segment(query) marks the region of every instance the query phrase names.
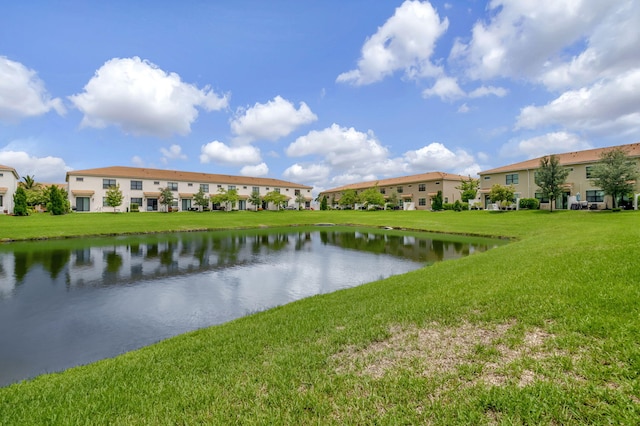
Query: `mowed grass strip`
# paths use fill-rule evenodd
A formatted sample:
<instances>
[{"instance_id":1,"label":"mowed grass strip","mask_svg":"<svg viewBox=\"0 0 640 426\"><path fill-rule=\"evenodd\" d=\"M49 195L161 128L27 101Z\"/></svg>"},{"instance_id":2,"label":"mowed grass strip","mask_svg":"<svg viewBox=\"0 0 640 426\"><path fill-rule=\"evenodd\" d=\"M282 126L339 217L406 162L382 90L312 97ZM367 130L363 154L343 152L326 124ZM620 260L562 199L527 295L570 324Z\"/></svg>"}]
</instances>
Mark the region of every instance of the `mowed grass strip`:
<instances>
[{"instance_id":1,"label":"mowed grass strip","mask_svg":"<svg viewBox=\"0 0 640 426\"><path fill-rule=\"evenodd\" d=\"M640 280L640 213L553 212L525 211L496 214L485 212L295 212L84 215L26 218L32 224L26 236L71 236L90 228L97 234L331 223L383 226L515 238L511 243L461 259L440 263L413 272L334 293L312 297L228 323L182 335L118 357L0 389L0 424L469 424L636 424L640 416ZM17 218L0 218L2 235L7 223L19 223ZM62 226L56 235L50 221Z\"/></svg>"}]
</instances>

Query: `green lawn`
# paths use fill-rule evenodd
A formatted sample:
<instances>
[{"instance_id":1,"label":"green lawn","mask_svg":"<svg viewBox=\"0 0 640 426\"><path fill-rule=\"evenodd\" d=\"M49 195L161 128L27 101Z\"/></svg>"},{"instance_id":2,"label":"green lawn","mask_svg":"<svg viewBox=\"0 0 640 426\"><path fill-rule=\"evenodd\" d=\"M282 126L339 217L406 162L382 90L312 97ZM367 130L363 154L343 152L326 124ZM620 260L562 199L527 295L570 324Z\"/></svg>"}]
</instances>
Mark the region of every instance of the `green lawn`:
<instances>
[{"instance_id":1,"label":"green lawn","mask_svg":"<svg viewBox=\"0 0 640 426\"><path fill-rule=\"evenodd\" d=\"M0 424L506 424L637 424L640 417L640 238L640 212L525 211L501 213L477 212L293 212L176 213L168 214L77 214L65 216L0 217L0 239L32 238L325 223L371 225L513 238L512 243L458 260L439 263L414 272L327 295L317 296L224 324L183 335L122 356L0 389Z\"/></svg>"}]
</instances>

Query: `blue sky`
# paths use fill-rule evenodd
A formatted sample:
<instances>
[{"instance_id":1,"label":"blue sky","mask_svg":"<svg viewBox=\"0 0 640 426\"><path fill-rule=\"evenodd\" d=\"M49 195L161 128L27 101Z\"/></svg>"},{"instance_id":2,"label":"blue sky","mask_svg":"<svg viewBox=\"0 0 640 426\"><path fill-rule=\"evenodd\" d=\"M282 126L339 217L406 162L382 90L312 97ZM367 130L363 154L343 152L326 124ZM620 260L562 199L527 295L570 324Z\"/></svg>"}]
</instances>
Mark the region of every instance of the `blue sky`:
<instances>
[{"instance_id":1,"label":"blue sky","mask_svg":"<svg viewBox=\"0 0 640 426\"><path fill-rule=\"evenodd\" d=\"M473 175L479 171L543 155L640 141L640 1L559 0L541 5L538 0L452 1L331 0L138 1L64 1L3 2L0 6L0 163L42 182L63 182L66 171L120 165L278 178L314 186L315 192L353 182L436 171Z\"/></svg>"}]
</instances>

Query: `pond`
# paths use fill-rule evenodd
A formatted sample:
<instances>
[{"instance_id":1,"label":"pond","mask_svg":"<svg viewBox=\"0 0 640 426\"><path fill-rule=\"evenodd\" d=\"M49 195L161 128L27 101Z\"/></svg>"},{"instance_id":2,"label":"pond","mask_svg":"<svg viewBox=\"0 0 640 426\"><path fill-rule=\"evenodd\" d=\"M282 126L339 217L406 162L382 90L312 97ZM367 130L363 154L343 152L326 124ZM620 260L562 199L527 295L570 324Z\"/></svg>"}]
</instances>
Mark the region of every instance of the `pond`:
<instances>
[{"instance_id":1,"label":"pond","mask_svg":"<svg viewBox=\"0 0 640 426\"><path fill-rule=\"evenodd\" d=\"M438 261L457 258L494 247L502 242L493 240L353 227L296 227L283 229L180 233L88 239L54 240L0 245L0 386L124 353L188 331L217 324L306 297L350 287L410 271Z\"/></svg>"}]
</instances>

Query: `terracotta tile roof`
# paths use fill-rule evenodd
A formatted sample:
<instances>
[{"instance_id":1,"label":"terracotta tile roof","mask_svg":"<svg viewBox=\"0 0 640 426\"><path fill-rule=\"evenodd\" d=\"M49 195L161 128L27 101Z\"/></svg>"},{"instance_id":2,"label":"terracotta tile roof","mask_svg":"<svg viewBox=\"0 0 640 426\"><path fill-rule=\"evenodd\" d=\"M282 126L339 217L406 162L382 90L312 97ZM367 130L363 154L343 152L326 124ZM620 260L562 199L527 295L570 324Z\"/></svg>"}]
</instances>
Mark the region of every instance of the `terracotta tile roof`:
<instances>
[{"instance_id":1,"label":"terracotta tile roof","mask_svg":"<svg viewBox=\"0 0 640 426\"><path fill-rule=\"evenodd\" d=\"M282 180L277 179L214 174L169 170L118 166L71 171L67 173L66 181L69 182L69 176L92 176L114 178L126 178L156 180L207 183L245 185L279 187L291 187L307 189L312 189L312 187Z\"/></svg>"},{"instance_id":2,"label":"terracotta tile roof","mask_svg":"<svg viewBox=\"0 0 640 426\"><path fill-rule=\"evenodd\" d=\"M17 172L13 167L2 165L0 163L0 170L3 170L12 172L16 178L16 179L20 179L20 178Z\"/></svg>"},{"instance_id":3,"label":"terracotta tile roof","mask_svg":"<svg viewBox=\"0 0 640 426\"><path fill-rule=\"evenodd\" d=\"M457 181L469 178L469 177L441 172L430 172L428 173L391 178L349 184L320 192L325 193L340 192L349 189L357 190L370 188L377 184L378 187L391 186L403 184L418 183L443 180L453 180Z\"/></svg>"},{"instance_id":4,"label":"terracotta tile roof","mask_svg":"<svg viewBox=\"0 0 640 426\"><path fill-rule=\"evenodd\" d=\"M561 165L569 165L587 163L594 163L599 161L602 153L612 150L616 148L621 148L626 151L628 156L635 157L640 157L640 143L630 144L572 152L558 154L554 154L558 158ZM536 158L480 172L479 175L501 173L512 171L538 169L540 164L541 157Z\"/></svg>"}]
</instances>

